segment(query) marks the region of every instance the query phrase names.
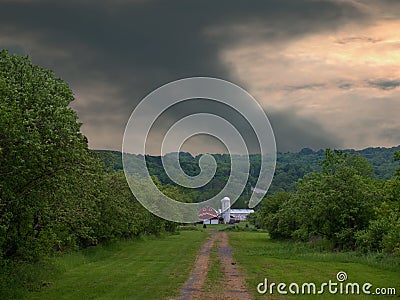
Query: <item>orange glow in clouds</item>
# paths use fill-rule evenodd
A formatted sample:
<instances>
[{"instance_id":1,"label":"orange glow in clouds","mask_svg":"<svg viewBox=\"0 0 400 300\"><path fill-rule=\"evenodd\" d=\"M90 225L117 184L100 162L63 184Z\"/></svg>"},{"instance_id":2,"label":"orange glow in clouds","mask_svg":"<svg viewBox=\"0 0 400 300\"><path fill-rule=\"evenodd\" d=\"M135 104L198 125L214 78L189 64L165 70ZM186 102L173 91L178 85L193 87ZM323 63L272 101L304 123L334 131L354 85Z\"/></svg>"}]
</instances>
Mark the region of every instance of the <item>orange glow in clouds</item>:
<instances>
[{"instance_id":1,"label":"orange glow in clouds","mask_svg":"<svg viewBox=\"0 0 400 300\"><path fill-rule=\"evenodd\" d=\"M289 107L301 116L321 121L329 132L343 138L343 147L358 148L373 146L391 146L400 143L393 135L386 135L381 132L395 132L400 126L398 115L400 108L400 21L382 21L369 27L363 27L352 25L345 26L339 31L309 35L283 42L269 43L239 44L234 48L221 51L221 59L230 66L237 79L246 83L246 87L260 101L267 111L283 109ZM357 129L357 134L351 134L351 128Z\"/></svg>"}]
</instances>

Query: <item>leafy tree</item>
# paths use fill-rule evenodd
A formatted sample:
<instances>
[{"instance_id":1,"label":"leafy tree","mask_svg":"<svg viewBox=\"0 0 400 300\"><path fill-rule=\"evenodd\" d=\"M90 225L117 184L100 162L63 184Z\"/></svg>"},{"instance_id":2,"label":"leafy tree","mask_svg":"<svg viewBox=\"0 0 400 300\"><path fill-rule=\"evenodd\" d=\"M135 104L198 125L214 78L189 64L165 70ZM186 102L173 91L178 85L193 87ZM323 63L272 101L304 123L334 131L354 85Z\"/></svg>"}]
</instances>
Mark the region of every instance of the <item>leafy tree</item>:
<instances>
[{"instance_id":1,"label":"leafy tree","mask_svg":"<svg viewBox=\"0 0 400 300\"><path fill-rule=\"evenodd\" d=\"M307 239L314 235L319 235L335 243L337 247L351 248L355 248L355 233L359 230L366 228L370 219L374 217L374 206L382 200L382 196L376 184L372 178L372 170L366 160L359 156L346 154L338 151L333 152L327 149L325 159L322 163L322 173L315 173L309 177L299 181L296 194L293 205L297 208L296 219L301 226L292 234L302 239Z\"/></svg>"},{"instance_id":2,"label":"leafy tree","mask_svg":"<svg viewBox=\"0 0 400 300\"><path fill-rule=\"evenodd\" d=\"M291 210L288 204L293 196L292 193L285 192L281 192L270 196L263 200L261 209L257 213L249 215L249 221L258 228L264 228L268 230L272 238L291 238L293 231L297 229L295 217L295 212Z\"/></svg>"},{"instance_id":3,"label":"leafy tree","mask_svg":"<svg viewBox=\"0 0 400 300\"><path fill-rule=\"evenodd\" d=\"M51 250L51 245L59 242L61 230L59 224L71 222L71 217L67 217L67 211L75 215L74 221L80 219L79 224L87 224L91 222L93 203L85 190L87 184L78 179L97 172L96 164L87 147L87 140L81 133L76 113L68 106L74 98L72 92L65 82L55 76L51 71L32 65L27 57L9 55L7 51L0 51L0 58L0 202L0 248L4 257L20 256L29 259ZM69 198L72 190L75 196L73 200ZM70 225L82 229L79 225ZM73 202L74 211L71 206Z\"/></svg>"},{"instance_id":4,"label":"leafy tree","mask_svg":"<svg viewBox=\"0 0 400 300\"><path fill-rule=\"evenodd\" d=\"M371 220L367 229L357 233L357 240L360 250L367 251L382 251L400 256L400 184L399 169L398 169L393 179L386 181L383 189L385 197L384 201L380 205L376 207L377 218ZM394 160L396 161L400 160L400 152L394 152Z\"/></svg>"},{"instance_id":5,"label":"leafy tree","mask_svg":"<svg viewBox=\"0 0 400 300\"><path fill-rule=\"evenodd\" d=\"M99 242L114 240L124 238L130 238L144 234L158 234L164 231L172 231L176 228L170 223L155 216L146 210L135 198L131 192L128 185L123 172L119 171L108 174L105 174L101 183L101 193L97 200L98 223L95 228L95 232Z\"/></svg>"}]
</instances>

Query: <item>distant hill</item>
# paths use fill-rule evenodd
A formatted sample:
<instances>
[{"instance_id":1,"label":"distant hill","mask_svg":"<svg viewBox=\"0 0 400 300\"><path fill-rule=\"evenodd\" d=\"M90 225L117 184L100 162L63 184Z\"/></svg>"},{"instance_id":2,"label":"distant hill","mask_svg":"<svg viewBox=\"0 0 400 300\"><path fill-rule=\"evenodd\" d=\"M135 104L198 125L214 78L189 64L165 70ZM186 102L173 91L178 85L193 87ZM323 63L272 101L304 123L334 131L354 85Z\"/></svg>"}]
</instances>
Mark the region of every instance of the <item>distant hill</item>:
<instances>
[{"instance_id":1,"label":"distant hill","mask_svg":"<svg viewBox=\"0 0 400 300\"><path fill-rule=\"evenodd\" d=\"M290 191L294 190L296 181L306 174L319 169L319 162L323 160L325 155L325 150L314 151L308 148L305 148L300 151L295 153L288 152L284 153L278 153L275 175L268 193L273 193L281 191ZM400 150L400 146L389 148L369 148L361 150L341 150L353 154L358 154L370 161L377 179L388 179L393 176L399 165L393 161L394 151ZM214 157L218 166L216 174L211 182L205 186L198 189L194 197L193 201L202 201L218 193L225 184L230 172L230 157L226 154L215 154ZM250 174L248 183L244 192L239 200L234 207L243 207L251 192L251 187L255 185L259 173L260 163L260 155L250 155ZM160 156L146 156L147 165L150 175L155 175L163 185L174 185L165 172L163 168ZM103 161L108 171L112 171L121 170L123 167L122 163L121 152L105 150L96 150L99 159ZM194 157L189 153L182 152L180 155L180 160L182 168L187 174L192 176L197 175L200 171L198 164L199 156ZM130 154L130 163L135 164L139 157L138 155ZM138 168L136 173L143 174L143 171Z\"/></svg>"}]
</instances>

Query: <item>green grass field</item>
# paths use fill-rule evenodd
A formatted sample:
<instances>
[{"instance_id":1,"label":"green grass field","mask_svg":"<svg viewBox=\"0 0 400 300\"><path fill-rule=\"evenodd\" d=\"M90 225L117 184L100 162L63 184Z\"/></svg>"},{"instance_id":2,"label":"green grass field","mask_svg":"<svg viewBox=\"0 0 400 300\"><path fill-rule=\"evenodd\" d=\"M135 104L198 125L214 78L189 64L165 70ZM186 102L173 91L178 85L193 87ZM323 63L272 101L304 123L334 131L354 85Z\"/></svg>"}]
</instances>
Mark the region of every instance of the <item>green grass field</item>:
<instances>
[{"instance_id":1,"label":"green grass field","mask_svg":"<svg viewBox=\"0 0 400 300\"><path fill-rule=\"evenodd\" d=\"M109 246L99 246L51 259L59 272L51 272L45 280L49 284L35 292L29 292L28 299L165 299L179 295L179 290L186 280L192 268L198 250L207 237L210 230L225 230L224 226L211 227L206 230L184 231L177 235L166 235L160 238L148 238L141 240L119 242ZM345 271L348 275L347 282L372 283L374 287L395 287L398 295L400 291L400 259L374 255L366 256L353 253L343 253L321 252L305 244L270 240L266 232L232 231L228 233L234 257L246 278L250 292L258 299L385 299L393 299L398 297L355 295L331 295L326 292L321 296L314 295L300 296L279 296L276 292L272 295L259 295L256 290L257 284L267 278L271 282L297 283L314 282L318 285L329 280L336 281L336 274L340 271ZM213 263L210 267L206 282L212 288L224 288L219 279L222 270L213 248L210 259Z\"/></svg>"},{"instance_id":2,"label":"green grass field","mask_svg":"<svg viewBox=\"0 0 400 300\"><path fill-rule=\"evenodd\" d=\"M234 257L247 278L249 290L257 299L311 299L315 298L322 299L398 299L400 292L400 259L390 258L377 255L364 256L353 253L325 253L312 249L309 245L296 243L270 240L267 233L239 232L230 232L229 235ZM257 285L266 278L271 282L277 283L282 282L289 284L293 282L300 284L307 282L314 282L318 285L329 280L336 281L336 275L340 271L347 272L348 280L344 282L359 283L369 282L373 285L371 292L376 287L396 287L397 296L391 297L386 296L350 295L328 294L326 289L324 295L288 296L281 296L277 293L260 295L257 291Z\"/></svg>"},{"instance_id":3,"label":"green grass field","mask_svg":"<svg viewBox=\"0 0 400 300\"><path fill-rule=\"evenodd\" d=\"M178 295L180 288L186 280L192 268L198 250L208 235L202 231L197 232L182 232L178 235L169 235L159 238L151 238L143 240L120 242L108 247L96 247L57 258L55 263L58 268L63 269L55 278L49 278L50 285L37 292L32 292L28 295L28 299L162 299Z\"/></svg>"}]
</instances>

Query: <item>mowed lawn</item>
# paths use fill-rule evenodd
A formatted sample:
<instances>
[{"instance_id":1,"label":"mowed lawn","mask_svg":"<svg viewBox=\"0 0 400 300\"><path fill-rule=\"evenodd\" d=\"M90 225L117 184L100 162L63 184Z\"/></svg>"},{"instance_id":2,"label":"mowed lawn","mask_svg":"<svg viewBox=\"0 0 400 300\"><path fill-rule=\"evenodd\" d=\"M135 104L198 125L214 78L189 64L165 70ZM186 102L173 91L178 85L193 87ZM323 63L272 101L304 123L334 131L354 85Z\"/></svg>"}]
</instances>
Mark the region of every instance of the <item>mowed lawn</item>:
<instances>
[{"instance_id":1,"label":"mowed lawn","mask_svg":"<svg viewBox=\"0 0 400 300\"><path fill-rule=\"evenodd\" d=\"M56 277L48 279L49 286L43 288L38 292L33 292L28 295L28 299L168 299L168 297L179 295L179 290L187 278L192 268L198 250L207 237L208 233L197 231L183 232L176 235L167 235L160 238L153 238L142 240L119 242L111 246L103 247L96 247L57 258L55 264L63 270Z\"/></svg>"},{"instance_id":2,"label":"mowed lawn","mask_svg":"<svg viewBox=\"0 0 400 300\"><path fill-rule=\"evenodd\" d=\"M233 249L233 255L242 271L247 277L249 291L258 299L386 299L399 299L400 295L400 259L380 257L376 255L364 256L353 253L322 253L304 244L298 244L291 242L274 241L270 240L267 233L239 232L229 232L229 242ZM266 278L271 282L278 283L282 282L288 285L293 282L298 283L301 289L301 283L316 282L318 289L321 283L330 281L337 282L336 274L341 271L347 272L348 278L346 282L362 284L368 282L372 284L371 293L377 287L396 287L397 296L348 295L330 294L326 288L324 295L314 295L296 296L288 295L284 296L277 293L276 288L272 295L268 292L262 295L257 292L257 285Z\"/></svg>"}]
</instances>

